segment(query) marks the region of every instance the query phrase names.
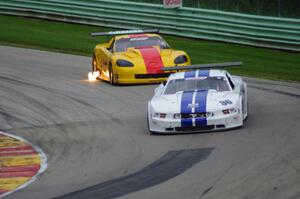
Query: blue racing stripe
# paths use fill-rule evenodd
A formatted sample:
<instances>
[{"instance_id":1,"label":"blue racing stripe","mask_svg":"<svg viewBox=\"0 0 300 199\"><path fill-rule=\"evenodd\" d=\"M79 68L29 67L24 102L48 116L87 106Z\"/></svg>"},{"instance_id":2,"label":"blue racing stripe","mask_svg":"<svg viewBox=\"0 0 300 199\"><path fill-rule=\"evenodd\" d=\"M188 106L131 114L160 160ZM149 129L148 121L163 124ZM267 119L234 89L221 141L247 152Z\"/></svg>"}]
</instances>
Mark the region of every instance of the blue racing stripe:
<instances>
[{"instance_id":1,"label":"blue racing stripe","mask_svg":"<svg viewBox=\"0 0 300 199\"><path fill-rule=\"evenodd\" d=\"M191 78L196 77L196 71L188 71L184 73L184 78Z\"/></svg>"},{"instance_id":2,"label":"blue racing stripe","mask_svg":"<svg viewBox=\"0 0 300 199\"><path fill-rule=\"evenodd\" d=\"M206 113L207 96L208 92L209 91L197 91L196 96L195 103L199 105L195 108L195 113ZM204 118L196 118L195 124L197 125L195 126L207 126L207 120L204 116Z\"/></svg>"},{"instance_id":3,"label":"blue racing stripe","mask_svg":"<svg viewBox=\"0 0 300 199\"><path fill-rule=\"evenodd\" d=\"M210 70L199 70L198 78L199 77L208 77L209 75Z\"/></svg>"},{"instance_id":4,"label":"blue racing stripe","mask_svg":"<svg viewBox=\"0 0 300 199\"><path fill-rule=\"evenodd\" d=\"M181 104L181 111L179 112L184 113L191 113L192 111L192 109L188 107L192 102L193 98L193 94L194 92L189 91L185 91L182 93ZM193 122L192 118L182 118L181 121L181 126L184 127L191 127L193 126Z\"/></svg>"}]
</instances>

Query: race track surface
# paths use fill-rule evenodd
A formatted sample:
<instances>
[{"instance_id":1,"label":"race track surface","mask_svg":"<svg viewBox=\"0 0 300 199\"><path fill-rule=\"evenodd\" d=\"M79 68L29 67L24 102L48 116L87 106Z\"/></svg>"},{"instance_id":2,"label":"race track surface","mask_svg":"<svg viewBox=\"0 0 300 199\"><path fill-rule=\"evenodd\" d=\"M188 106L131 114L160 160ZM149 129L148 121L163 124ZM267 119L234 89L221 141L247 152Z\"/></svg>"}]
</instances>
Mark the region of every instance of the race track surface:
<instances>
[{"instance_id":1,"label":"race track surface","mask_svg":"<svg viewBox=\"0 0 300 199\"><path fill-rule=\"evenodd\" d=\"M156 85L136 86L112 86L102 81L88 82L86 76L90 69L90 58L85 57L0 46L0 130L20 136L43 149L48 159L48 169L33 184L8 196L7 198L25 199L52 198L106 198L181 199L185 198L192 199L207 198L216 199L265 198L280 199L284 198L293 199L300 198L300 84L244 78L248 84L249 116L243 128L223 132L162 136L152 136L147 133L146 122L146 107Z\"/></svg>"}]
</instances>

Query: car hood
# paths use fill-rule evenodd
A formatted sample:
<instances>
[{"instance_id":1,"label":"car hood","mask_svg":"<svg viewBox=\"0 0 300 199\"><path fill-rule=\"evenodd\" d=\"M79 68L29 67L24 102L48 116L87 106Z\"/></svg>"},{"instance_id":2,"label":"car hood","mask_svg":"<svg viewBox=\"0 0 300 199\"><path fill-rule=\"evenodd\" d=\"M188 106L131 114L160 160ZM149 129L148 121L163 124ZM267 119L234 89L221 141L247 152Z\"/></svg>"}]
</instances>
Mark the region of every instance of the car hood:
<instances>
[{"instance_id":1,"label":"car hood","mask_svg":"<svg viewBox=\"0 0 300 199\"><path fill-rule=\"evenodd\" d=\"M210 90L208 91L202 91L180 92L175 93L177 94L156 96L152 98L151 103L152 108L157 112L170 113L180 113L185 112L187 113L192 112L192 108L196 108L197 112L222 110L229 108L234 107L238 101L239 97L239 93L227 92L218 92L214 90ZM193 103L193 97L195 94L195 103Z\"/></svg>"},{"instance_id":2,"label":"car hood","mask_svg":"<svg viewBox=\"0 0 300 199\"><path fill-rule=\"evenodd\" d=\"M139 59L144 60L145 57L150 59L156 62L162 61L164 66L173 66L175 58L181 55L185 55L186 53L182 51L179 51L171 49L161 49L161 48L157 46L152 46L154 47L148 47L132 48L128 48L127 51L123 52L114 53L113 57L111 58L116 59L123 59L134 62L135 61ZM156 53L144 53L151 50L155 52Z\"/></svg>"}]
</instances>

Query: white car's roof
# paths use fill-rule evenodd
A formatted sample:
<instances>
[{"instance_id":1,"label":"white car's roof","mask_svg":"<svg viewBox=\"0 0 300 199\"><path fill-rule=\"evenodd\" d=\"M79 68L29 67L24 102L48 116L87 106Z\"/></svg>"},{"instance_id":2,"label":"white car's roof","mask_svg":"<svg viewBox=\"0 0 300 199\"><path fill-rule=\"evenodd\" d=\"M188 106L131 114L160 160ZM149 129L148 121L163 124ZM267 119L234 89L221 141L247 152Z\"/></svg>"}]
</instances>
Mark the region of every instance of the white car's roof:
<instances>
[{"instance_id":1,"label":"white car's roof","mask_svg":"<svg viewBox=\"0 0 300 199\"><path fill-rule=\"evenodd\" d=\"M168 81L174 79L181 79L197 77L226 77L226 71L224 70L212 69L208 69L210 70L195 70L183 72L179 72L171 74L168 79Z\"/></svg>"}]
</instances>

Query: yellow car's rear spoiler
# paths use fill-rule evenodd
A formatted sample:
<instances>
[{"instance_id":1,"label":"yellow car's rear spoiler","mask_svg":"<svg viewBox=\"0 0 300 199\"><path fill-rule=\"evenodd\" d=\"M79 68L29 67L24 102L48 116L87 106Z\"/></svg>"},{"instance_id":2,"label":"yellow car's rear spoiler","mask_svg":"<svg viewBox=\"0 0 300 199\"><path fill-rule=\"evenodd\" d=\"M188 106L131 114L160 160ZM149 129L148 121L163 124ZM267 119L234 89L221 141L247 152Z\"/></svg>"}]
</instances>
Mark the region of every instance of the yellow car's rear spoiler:
<instances>
[{"instance_id":1,"label":"yellow car's rear spoiler","mask_svg":"<svg viewBox=\"0 0 300 199\"><path fill-rule=\"evenodd\" d=\"M200 64L187 66L183 66L167 67L162 68L163 71L170 71L185 70L189 70L204 69L219 68L232 67L236 66L240 66L244 63L242 62L227 62L223 63L218 63Z\"/></svg>"},{"instance_id":2,"label":"yellow car's rear spoiler","mask_svg":"<svg viewBox=\"0 0 300 199\"><path fill-rule=\"evenodd\" d=\"M152 33L159 33L159 30L157 29L142 29L138 30L124 30L118 31L102 32L97 32L91 33L91 36L109 36L122 35L135 34Z\"/></svg>"}]
</instances>

